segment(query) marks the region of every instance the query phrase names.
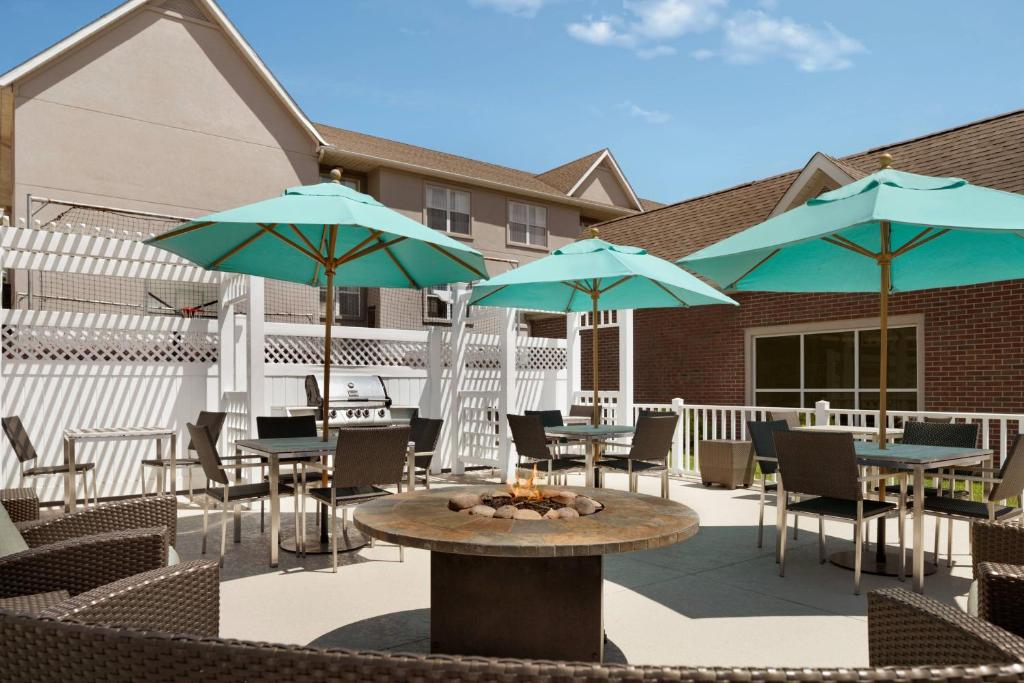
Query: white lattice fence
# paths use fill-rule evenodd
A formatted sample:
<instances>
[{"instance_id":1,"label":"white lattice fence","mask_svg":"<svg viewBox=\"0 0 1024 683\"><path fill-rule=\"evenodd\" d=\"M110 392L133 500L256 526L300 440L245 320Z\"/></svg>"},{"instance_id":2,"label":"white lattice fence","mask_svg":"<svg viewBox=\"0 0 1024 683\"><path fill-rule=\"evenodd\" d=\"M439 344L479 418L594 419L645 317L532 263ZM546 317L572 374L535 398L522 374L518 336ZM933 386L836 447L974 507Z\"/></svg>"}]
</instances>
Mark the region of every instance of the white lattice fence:
<instances>
[{"instance_id":1,"label":"white lattice fence","mask_svg":"<svg viewBox=\"0 0 1024 683\"><path fill-rule=\"evenodd\" d=\"M427 368L427 344L423 342L394 341L383 339L364 339L342 338L332 340L331 363L338 366L396 367ZM319 365L323 363L324 337L269 335L265 339L265 360L271 364L296 364Z\"/></svg>"}]
</instances>

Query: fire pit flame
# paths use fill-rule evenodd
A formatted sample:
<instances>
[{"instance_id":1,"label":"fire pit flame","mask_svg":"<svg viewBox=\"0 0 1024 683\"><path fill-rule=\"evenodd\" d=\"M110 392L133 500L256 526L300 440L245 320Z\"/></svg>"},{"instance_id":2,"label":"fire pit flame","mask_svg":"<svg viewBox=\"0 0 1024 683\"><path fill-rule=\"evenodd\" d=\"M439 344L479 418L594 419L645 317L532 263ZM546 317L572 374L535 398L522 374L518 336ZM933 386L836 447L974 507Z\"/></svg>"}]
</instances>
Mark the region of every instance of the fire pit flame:
<instances>
[{"instance_id":1,"label":"fire pit flame","mask_svg":"<svg viewBox=\"0 0 1024 683\"><path fill-rule=\"evenodd\" d=\"M537 475L537 466L535 463L530 474L525 480L520 478L518 469L512 480L508 481L508 489L513 498L517 499L536 500L540 500L544 497L539 486L536 485Z\"/></svg>"}]
</instances>

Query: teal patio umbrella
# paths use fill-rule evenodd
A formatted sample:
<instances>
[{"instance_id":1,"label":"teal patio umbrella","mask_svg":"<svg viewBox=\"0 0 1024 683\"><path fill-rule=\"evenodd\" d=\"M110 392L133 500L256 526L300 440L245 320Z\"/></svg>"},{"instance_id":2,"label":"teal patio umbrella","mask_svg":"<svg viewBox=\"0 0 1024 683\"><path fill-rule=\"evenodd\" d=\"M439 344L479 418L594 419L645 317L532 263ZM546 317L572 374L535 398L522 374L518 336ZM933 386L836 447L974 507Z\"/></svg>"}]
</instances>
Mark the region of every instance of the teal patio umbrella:
<instances>
[{"instance_id":1,"label":"teal patio umbrella","mask_svg":"<svg viewBox=\"0 0 1024 683\"><path fill-rule=\"evenodd\" d=\"M962 179L930 177L890 169L891 157L885 154L880 171L818 197L683 258L677 263L716 282L726 291L825 292L880 292L880 311L879 446L885 447L888 336L887 338L889 293L1024 278L1024 195L975 186Z\"/></svg>"},{"instance_id":2,"label":"teal patio umbrella","mask_svg":"<svg viewBox=\"0 0 1024 683\"><path fill-rule=\"evenodd\" d=\"M483 256L471 247L389 209L375 199L339 184L340 171L332 171L333 182L288 188L282 196L198 218L146 242L176 254L207 269L247 274L327 288L324 364L323 439L328 440L328 405L330 392L331 334L334 320L333 301L335 286L418 288L487 278Z\"/></svg>"},{"instance_id":3,"label":"teal patio umbrella","mask_svg":"<svg viewBox=\"0 0 1024 683\"><path fill-rule=\"evenodd\" d=\"M598 229L590 228L591 237L555 250L549 255L475 285L470 300L471 305L529 309L557 312L592 312L594 333L592 346L593 384L593 425L599 425L598 378L598 311L605 310L682 307L710 304L737 304L733 300L670 262L652 255L640 248L613 244L597 238Z\"/></svg>"}]
</instances>

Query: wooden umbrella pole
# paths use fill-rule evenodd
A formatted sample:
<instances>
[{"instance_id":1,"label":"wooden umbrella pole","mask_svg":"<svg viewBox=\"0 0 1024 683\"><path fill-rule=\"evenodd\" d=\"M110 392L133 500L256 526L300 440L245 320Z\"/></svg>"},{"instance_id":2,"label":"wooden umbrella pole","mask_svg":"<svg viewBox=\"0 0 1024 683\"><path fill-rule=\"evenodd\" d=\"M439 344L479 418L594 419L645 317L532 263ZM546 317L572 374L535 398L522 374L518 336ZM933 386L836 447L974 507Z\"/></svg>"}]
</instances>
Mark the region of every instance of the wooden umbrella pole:
<instances>
[{"instance_id":1,"label":"wooden umbrella pole","mask_svg":"<svg viewBox=\"0 0 1024 683\"><path fill-rule=\"evenodd\" d=\"M888 336L888 315L889 293L891 282L891 262L892 256L890 242L890 227L888 221L883 221L880 228L881 232L881 246L878 262L880 270L880 338L879 413L879 426L878 442L881 449L886 449L887 403Z\"/></svg>"},{"instance_id":2,"label":"wooden umbrella pole","mask_svg":"<svg viewBox=\"0 0 1024 683\"><path fill-rule=\"evenodd\" d=\"M324 365L322 407L322 421L323 441L329 441L329 409L331 360L332 352L332 329L334 322L334 270L333 265L327 268L326 273L327 284L326 297L325 329Z\"/></svg>"},{"instance_id":3,"label":"wooden umbrella pole","mask_svg":"<svg viewBox=\"0 0 1024 683\"><path fill-rule=\"evenodd\" d=\"M599 295L596 286L591 293L593 307L592 312L592 333L593 337L592 342L592 382L593 400L592 425L596 427L600 424L599 385L599 372L598 368L599 352L599 328L598 318L599 312L598 307Z\"/></svg>"}]
</instances>

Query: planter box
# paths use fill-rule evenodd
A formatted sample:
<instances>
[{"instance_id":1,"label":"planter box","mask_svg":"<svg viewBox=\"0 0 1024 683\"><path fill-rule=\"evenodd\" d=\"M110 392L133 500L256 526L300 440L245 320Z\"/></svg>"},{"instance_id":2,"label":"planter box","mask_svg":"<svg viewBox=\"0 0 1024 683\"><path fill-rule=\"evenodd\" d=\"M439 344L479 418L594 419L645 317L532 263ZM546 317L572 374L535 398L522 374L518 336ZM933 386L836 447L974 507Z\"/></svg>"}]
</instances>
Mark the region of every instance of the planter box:
<instances>
[{"instance_id":1,"label":"planter box","mask_svg":"<svg viewBox=\"0 0 1024 683\"><path fill-rule=\"evenodd\" d=\"M754 464L752 453L751 442L735 440L701 440L699 466L702 482L706 485L719 484L734 490L737 486L750 486L753 480Z\"/></svg>"}]
</instances>

